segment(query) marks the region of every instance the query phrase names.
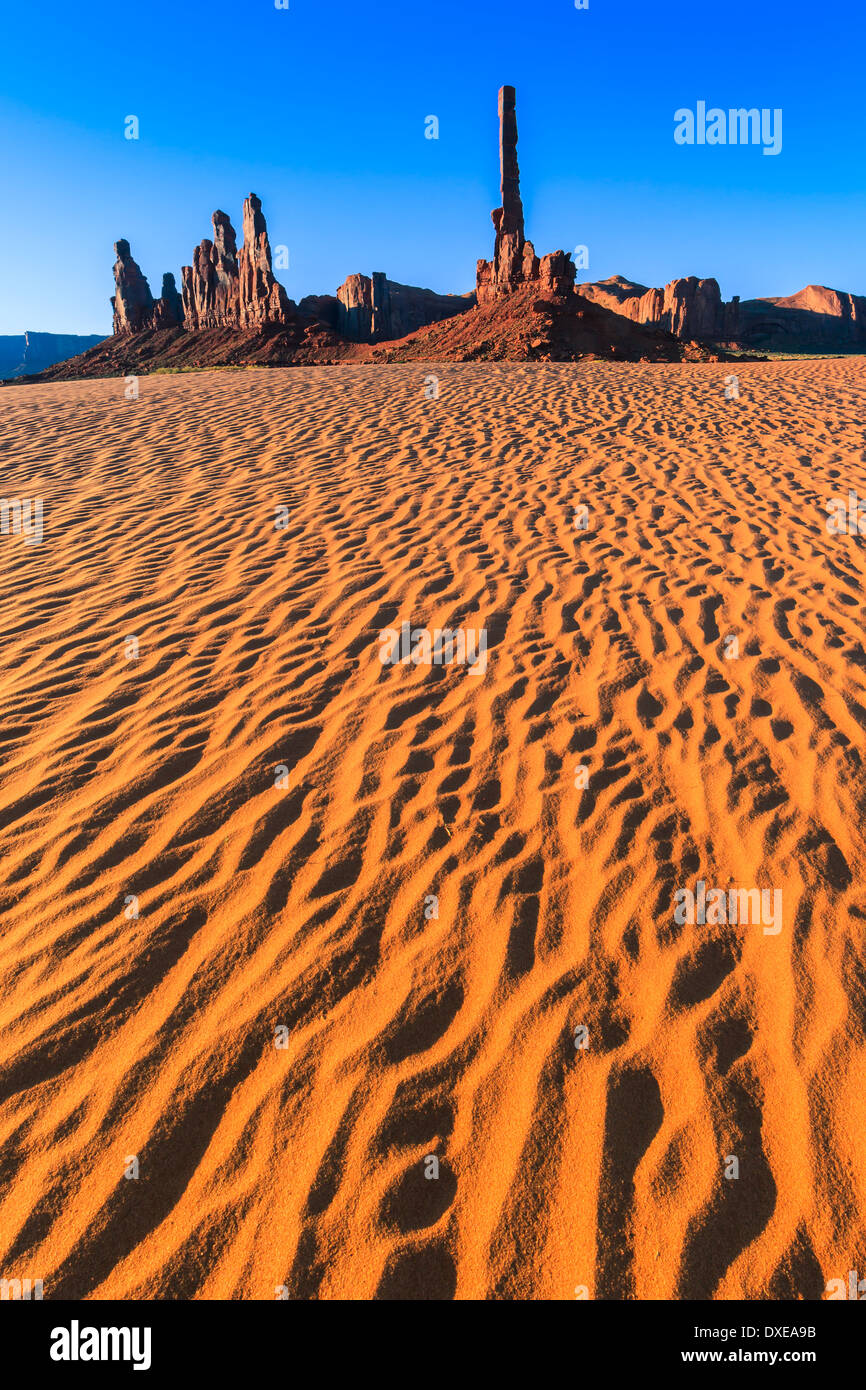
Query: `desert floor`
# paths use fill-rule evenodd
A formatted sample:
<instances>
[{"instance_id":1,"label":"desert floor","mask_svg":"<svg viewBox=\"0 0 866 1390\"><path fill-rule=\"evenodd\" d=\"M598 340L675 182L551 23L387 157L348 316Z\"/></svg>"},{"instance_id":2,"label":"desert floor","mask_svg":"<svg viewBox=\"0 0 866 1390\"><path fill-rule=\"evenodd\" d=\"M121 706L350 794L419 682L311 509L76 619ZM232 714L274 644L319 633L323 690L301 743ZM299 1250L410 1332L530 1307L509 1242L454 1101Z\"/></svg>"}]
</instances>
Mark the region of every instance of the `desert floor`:
<instances>
[{"instance_id":1,"label":"desert floor","mask_svg":"<svg viewBox=\"0 0 866 1390\"><path fill-rule=\"evenodd\" d=\"M2 390L3 495L44 500L44 538L0 535L0 1277L44 1280L45 1297L559 1299L821 1297L828 1280L866 1269L866 1005L864 537L828 534L826 501L866 491L866 361L722 366L475 364L233 371L141 378L139 399L126 401L122 379ZM406 621L416 628L486 629L487 667L381 664L379 631ZM675 893L697 884L783 890L782 926L676 923ZM725 376L735 371L741 399L725 400Z\"/></svg>"}]
</instances>

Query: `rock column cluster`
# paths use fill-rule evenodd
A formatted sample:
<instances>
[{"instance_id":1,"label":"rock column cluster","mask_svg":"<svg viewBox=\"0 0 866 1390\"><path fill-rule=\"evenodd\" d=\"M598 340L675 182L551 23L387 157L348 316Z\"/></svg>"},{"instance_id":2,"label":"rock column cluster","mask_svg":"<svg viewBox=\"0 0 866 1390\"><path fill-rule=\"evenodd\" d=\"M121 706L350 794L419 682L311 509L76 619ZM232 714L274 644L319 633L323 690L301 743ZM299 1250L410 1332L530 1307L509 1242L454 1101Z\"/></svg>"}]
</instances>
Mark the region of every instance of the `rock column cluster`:
<instances>
[{"instance_id":1,"label":"rock column cluster","mask_svg":"<svg viewBox=\"0 0 866 1390\"><path fill-rule=\"evenodd\" d=\"M253 193L243 202L243 245L238 253L235 231L227 214L218 210L213 215L213 240L204 239L195 250L192 265L182 268L185 326L190 330L218 327L256 328L266 323L288 323L290 316L290 303L284 289L276 280L272 271L272 259L265 219L261 209L261 200Z\"/></svg>"},{"instance_id":2,"label":"rock column cluster","mask_svg":"<svg viewBox=\"0 0 866 1390\"><path fill-rule=\"evenodd\" d=\"M213 238L204 240L195 248L191 265L182 267L182 294L177 291L174 274L164 274L161 298L154 300L145 276L131 256L127 240L115 243L116 261L114 269L116 292L112 300L115 335L132 334L151 328L183 327L190 331L211 328L257 328L269 323L286 324L292 319L292 303L273 275L271 251L260 199L252 192L243 204L243 245L238 252L235 231L227 214L218 209L212 216Z\"/></svg>"},{"instance_id":3,"label":"rock column cluster","mask_svg":"<svg viewBox=\"0 0 866 1390\"><path fill-rule=\"evenodd\" d=\"M218 209L212 214L213 239L203 239L193 252L192 265L182 267L183 306L185 327L190 330L205 328L234 327L238 325L238 294L239 270L235 231L227 214Z\"/></svg>"}]
</instances>

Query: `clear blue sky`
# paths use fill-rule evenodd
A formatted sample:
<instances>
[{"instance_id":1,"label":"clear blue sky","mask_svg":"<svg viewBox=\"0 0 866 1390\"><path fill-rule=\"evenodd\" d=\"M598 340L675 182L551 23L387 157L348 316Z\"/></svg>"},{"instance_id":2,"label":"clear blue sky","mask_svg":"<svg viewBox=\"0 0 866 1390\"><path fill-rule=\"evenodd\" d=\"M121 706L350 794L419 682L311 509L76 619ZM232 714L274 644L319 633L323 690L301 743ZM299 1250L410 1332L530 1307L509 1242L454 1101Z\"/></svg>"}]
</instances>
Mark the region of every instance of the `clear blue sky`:
<instances>
[{"instance_id":1,"label":"clear blue sky","mask_svg":"<svg viewBox=\"0 0 866 1390\"><path fill-rule=\"evenodd\" d=\"M333 291L349 272L380 269L396 280L458 293L474 287L475 260L492 252L491 208L498 203L496 92L503 82L517 86L522 189L529 233L539 252L587 244L590 279L621 273L652 286L687 273L718 278L724 297L789 294L811 281L866 294L866 116L862 73L866 22L860 0L592 0L583 12L570 0L291 0L289 11L276 10L272 0L141 0L133 6L98 0L42 0L6 6L0 52L4 253L0 261L0 331L109 332L114 240L125 236L156 293L164 270L179 272L221 206L240 232L242 198L252 189L262 197L272 242L288 245L292 264L278 275L293 298ZM763 157L760 148L676 146L673 111L700 101L720 107L783 108L783 152ZM129 113L140 117L141 140L125 141L122 124ZM439 116L440 140L424 139L424 117Z\"/></svg>"}]
</instances>

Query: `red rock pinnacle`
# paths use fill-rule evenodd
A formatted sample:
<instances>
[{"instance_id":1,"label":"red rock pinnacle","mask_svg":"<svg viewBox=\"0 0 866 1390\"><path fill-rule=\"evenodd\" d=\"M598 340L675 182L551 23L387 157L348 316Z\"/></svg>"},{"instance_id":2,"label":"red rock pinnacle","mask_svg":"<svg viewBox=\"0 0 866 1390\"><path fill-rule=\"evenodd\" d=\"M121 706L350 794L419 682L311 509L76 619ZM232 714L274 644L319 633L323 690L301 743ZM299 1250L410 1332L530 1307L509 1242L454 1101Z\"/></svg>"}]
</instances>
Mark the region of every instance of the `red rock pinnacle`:
<instances>
[{"instance_id":1,"label":"red rock pinnacle","mask_svg":"<svg viewBox=\"0 0 866 1390\"><path fill-rule=\"evenodd\" d=\"M120 238L114 246L117 259L114 266L116 292L111 301L113 312L113 330L115 335L124 335L138 332L150 326L154 307L154 301L146 278L131 255L129 241Z\"/></svg>"},{"instance_id":2,"label":"red rock pinnacle","mask_svg":"<svg viewBox=\"0 0 866 1390\"><path fill-rule=\"evenodd\" d=\"M287 323L289 316L289 302L285 290L273 276L271 252L265 219L261 209L261 200L252 192L243 204L243 229L244 241L239 257L240 284L239 291L239 322L242 327L255 327L265 323Z\"/></svg>"},{"instance_id":3,"label":"red rock pinnacle","mask_svg":"<svg viewBox=\"0 0 866 1390\"><path fill-rule=\"evenodd\" d=\"M498 101L499 125L501 206L491 213L496 235L493 262L479 260L477 267L477 297L480 304L511 293L523 284L539 282L539 289L559 295L571 292L574 282L574 268L567 253L557 251L539 260L531 243L525 239L524 214L519 188L519 171L517 151L516 91L511 85L500 88Z\"/></svg>"}]
</instances>

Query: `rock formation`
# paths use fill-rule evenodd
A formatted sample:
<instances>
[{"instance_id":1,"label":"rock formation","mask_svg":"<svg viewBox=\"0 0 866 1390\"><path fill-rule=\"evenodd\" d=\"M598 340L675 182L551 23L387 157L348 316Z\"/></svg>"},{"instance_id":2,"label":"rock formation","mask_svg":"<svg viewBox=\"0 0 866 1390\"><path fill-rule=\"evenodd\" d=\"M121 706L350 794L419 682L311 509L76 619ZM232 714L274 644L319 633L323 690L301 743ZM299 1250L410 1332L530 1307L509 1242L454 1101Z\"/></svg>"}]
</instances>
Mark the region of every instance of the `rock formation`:
<instances>
[{"instance_id":1,"label":"rock formation","mask_svg":"<svg viewBox=\"0 0 866 1390\"><path fill-rule=\"evenodd\" d=\"M79 335L27 331L20 335L0 336L0 379L12 379L31 374L35 374L84 352L104 341L103 335Z\"/></svg>"},{"instance_id":2,"label":"rock formation","mask_svg":"<svg viewBox=\"0 0 866 1390\"><path fill-rule=\"evenodd\" d=\"M326 322L332 322L339 332L352 341L373 343L402 338L420 328L464 312L473 305L474 296L441 295L431 290L402 284L388 280L383 272L374 272L371 277L361 274L350 275L337 291L337 311L335 320L319 315ZM314 308L311 298L298 306Z\"/></svg>"},{"instance_id":3,"label":"rock formation","mask_svg":"<svg viewBox=\"0 0 866 1390\"><path fill-rule=\"evenodd\" d=\"M130 255L128 242L118 242L114 330L117 335L135 334L150 328L172 328L180 325L190 332L228 328L255 330L271 325L285 326L295 322L298 313L334 329L353 342L370 343L402 337L423 326L465 311L474 301L474 296L440 295L431 290L404 285L388 280L383 272L350 275L334 296L307 296L298 310L273 274L271 250L260 198L251 193L243 205L243 244L238 251L235 231L227 214L219 210L212 215L213 235L196 246L191 265L182 267L182 296L178 294L173 275L164 276L162 297L154 302L146 280Z\"/></svg>"},{"instance_id":4,"label":"rock formation","mask_svg":"<svg viewBox=\"0 0 866 1390\"><path fill-rule=\"evenodd\" d=\"M173 328L182 324L184 315L181 298L177 291L174 274L164 273L161 298L154 300L147 280L131 255L128 241L122 239L115 243L116 260L114 270L116 293L111 299L113 314L113 333L122 336L153 329Z\"/></svg>"},{"instance_id":5,"label":"rock formation","mask_svg":"<svg viewBox=\"0 0 866 1390\"><path fill-rule=\"evenodd\" d=\"M196 246L191 265L182 267L182 296L168 273L156 301L125 239L115 244L114 349L102 344L85 355L88 374L134 362L236 364L245 361L277 363L344 360L424 360L424 353L453 354L456 359L574 360L586 356L657 360L729 360L732 350L866 351L866 298L811 284L791 297L724 302L716 279L688 276L654 289L619 277L575 287L575 268L562 249L539 258L526 235L520 190L515 88L503 85L498 94L501 205L491 213L495 231L493 260L478 260L475 295L446 295L392 281L382 272L350 274L334 295L309 295L296 307L273 275L271 250L260 198L251 193L243 204L243 244L238 251L235 230L224 211L213 213L213 236ZM167 330L159 343L128 341L150 330ZM177 342L198 333L211 335L210 341Z\"/></svg>"},{"instance_id":6,"label":"rock formation","mask_svg":"<svg viewBox=\"0 0 866 1390\"><path fill-rule=\"evenodd\" d=\"M111 300L113 315L113 331L115 335L124 335L138 332L152 325L154 302L147 280L131 255L129 241L120 238L114 245L116 257L114 272L116 291Z\"/></svg>"},{"instance_id":7,"label":"rock formation","mask_svg":"<svg viewBox=\"0 0 866 1390\"><path fill-rule=\"evenodd\" d=\"M643 323L656 323L679 338L694 341L715 341L723 334L724 312L719 286L715 279L702 279L692 276L671 281L663 290L653 289L639 301L637 321Z\"/></svg>"},{"instance_id":8,"label":"rock formation","mask_svg":"<svg viewBox=\"0 0 866 1390\"><path fill-rule=\"evenodd\" d=\"M337 290L338 312L337 329L345 336L354 341L368 341L372 338L374 317L373 302L374 281L381 283L381 275L375 272L372 278L359 273L350 275Z\"/></svg>"},{"instance_id":9,"label":"rock formation","mask_svg":"<svg viewBox=\"0 0 866 1390\"><path fill-rule=\"evenodd\" d=\"M507 293L519 282L533 277L531 273L535 259L534 247L526 244L523 208L519 190L519 168L517 154L516 92L513 87L503 85L498 95L500 176L502 205L491 213L496 235L494 257L490 271L489 282L494 292Z\"/></svg>"},{"instance_id":10,"label":"rock formation","mask_svg":"<svg viewBox=\"0 0 866 1390\"><path fill-rule=\"evenodd\" d=\"M292 315L292 304L272 273L270 247L260 199L253 193L244 201L244 245L238 253L235 231L227 214L219 210L212 215L213 239L204 239L194 251L191 265L182 267L182 295L178 293L173 274L164 275L161 299L154 301L148 283L130 254L129 243L123 239L116 244L117 261L114 270L117 289L113 302L115 335L132 334L151 328L185 327L189 331L214 328L256 328L267 323L287 324Z\"/></svg>"},{"instance_id":11,"label":"rock formation","mask_svg":"<svg viewBox=\"0 0 866 1390\"><path fill-rule=\"evenodd\" d=\"M340 302L335 295L307 295L298 302L298 313L305 317L317 320L335 330L338 329L340 306Z\"/></svg>"},{"instance_id":12,"label":"rock formation","mask_svg":"<svg viewBox=\"0 0 866 1390\"><path fill-rule=\"evenodd\" d=\"M519 189L519 171L517 153L516 93L514 87L504 85L499 92L499 134L502 206L491 213L496 235L493 261L479 260L477 264L476 289L478 303L490 302L527 284L537 284L540 292L555 295L567 295L573 290L575 271L568 254L560 250L538 259L532 243L525 239L524 215Z\"/></svg>"},{"instance_id":13,"label":"rock formation","mask_svg":"<svg viewBox=\"0 0 866 1390\"><path fill-rule=\"evenodd\" d=\"M243 215L244 242L239 257L239 325L246 328L257 327L265 323L287 323L290 312L290 303L284 289L276 280L272 272L272 259L265 219L261 211L261 200L252 192L244 202Z\"/></svg>"},{"instance_id":14,"label":"rock formation","mask_svg":"<svg viewBox=\"0 0 866 1390\"><path fill-rule=\"evenodd\" d=\"M182 266L183 305L185 328L191 330L239 325L239 268L235 231L227 214L218 209L212 214L213 240L205 239L194 249L192 266Z\"/></svg>"},{"instance_id":15,"label":"rock formation","mask_svg":"<svg viewBox=\"0 0 866 1390\"><path fill-rule=\"evenodd\" d=\"M79 368L87 376L141 369L141 365L234 365L252 361L277 365L348 360L500 360L571 361L586 357L611 357L623 360L723 360L724 356L691 341L684 343L660 325L663 317L682 333L693 323L713 320L719 291L713 282L683 282L687 290L671 296L622 281L610 307L574 293L575 272L569 254L559 250L540 258L526 237L520 193L514 87L504 86L499 93L499 143L502 205L492 213L495 235L494 260L477 262L477 294L446 295L392 281L382 272L350 274L334 295L306 296L296 308L273 275L271 253L260 200L252 193L244 204L243 246L237 251L235 233L225 213L213 215L213 238L197 246L192 265L183 268L183 328L163 335L161 344L121 338L86 355ZM159 309L138 315L143 326L156 317L169 324L176 315L176 292L166 279Z\"/></svg>"},{"instance_id":16,"label":"rock formation","mask_svg":"<svg viewBox=\"0 0 866 1390\"><path fill-rule=\"evenodd\" d=\"M866 298L812 284L792 296L723 301L716 280L689 277L673 280L662 289L653 289L616 275L607 280L578 286L578 292L585 298L641 324L656 324L680 339L708 344L720 344L748 349L802 352L821 351L863 351L866 347Z\"/></svg>"},{"instance_id":17,"label":"rock formation","mask_svg":"<svg viewBox=\"0 0 866 1390\"><path fill-rule=\"evenodd\" d=\"M85 355L88 374L136 363L234 365L246 361L277 363L347 360L434 360L436 353L462 360L575 360L586 356L641 360L729 360L731 350L780 348L795 351L866 351L866 299L814 285L789 298L723 302L717 280L688 276L654 289L619 277L575 287L575 271L568 254L559 250L539 258L526 236L519 177L515 88L503 85L498 95L501 206L492 212L495 235L493 260L478 260L475 295L446 295L389 280L383 272L350 274L334 295L307 296L296 307L274 276L270 244L260 199L252 192L244 202L242 247L225 212L213 213L213 237L202 241L182 273L182 297L171 274L164 275L161 296L156 301L125 239L115 245L114 349L102 344ZM168 330L160 343L129 340L149 330Z\"/></svg>"},{"instance_id":18,"label":"rock formation","mask_svg":"<svg viewBox=\"0 0 866 1390\"><path fill-rule=\"evenodd\" d=\"M430 361L515 361L560 362L599 358L627 361L727 361L725 352L690 342L684 343L655 325L640 325L575 293L544 298L535 283L528 283L475 306L462 315L423 328L407 338L379 344L372 349L373 360L385 362Z\"/></svg>"},{"instance_id":19,"label":"rock formation","mask_svg":"<svg viewBox=\"0 0 866 1390\"><path fill-rule=\"evenodd\" d=\"M866 298L820 285L809 285L792 296L743 301L739 306L739 339L746 344L760 349L802 351L866 351Z\"/></svg>"},{"instance_id":20,"label":"rock formation","mask_svg":"<svg viewBox=\"0 0 866 1390\"><path fill-rule=\"evenodd\" d=\"M618 276L605 281L578 286L578 292L586 298L642 324L656 324L679 339L702 342L732 341L737 337L739 300L723 303L716 279L699 279L693 276L672 280L663 289L646 287Z\"/></svg>"},{"instance_id":21,"label":"rock formation","mask_svg":"<svg viewBox=\"0 0 866 1390\"><path fill-rule=\"evenodd\" d=\"M747 302L762 302L772 304L778 308L802 311L820 315L832 319L847 320L861 330L866 322L866 298L823 286L811 284L792 296Z\"/></svg>"},{"instance_id":22,"label":"rock formation","mask_svg":"<svg viewBox=\"0 0 866 1390\"><path fill-rule=\"evenodd\" d=\"M184 321L184 310L181 296L177 289L174 275L167 271L163 276L161 297L155 302L151 318L151 324L156 329L172 328L182 326Z\"/></svg>"}]
</instances>

